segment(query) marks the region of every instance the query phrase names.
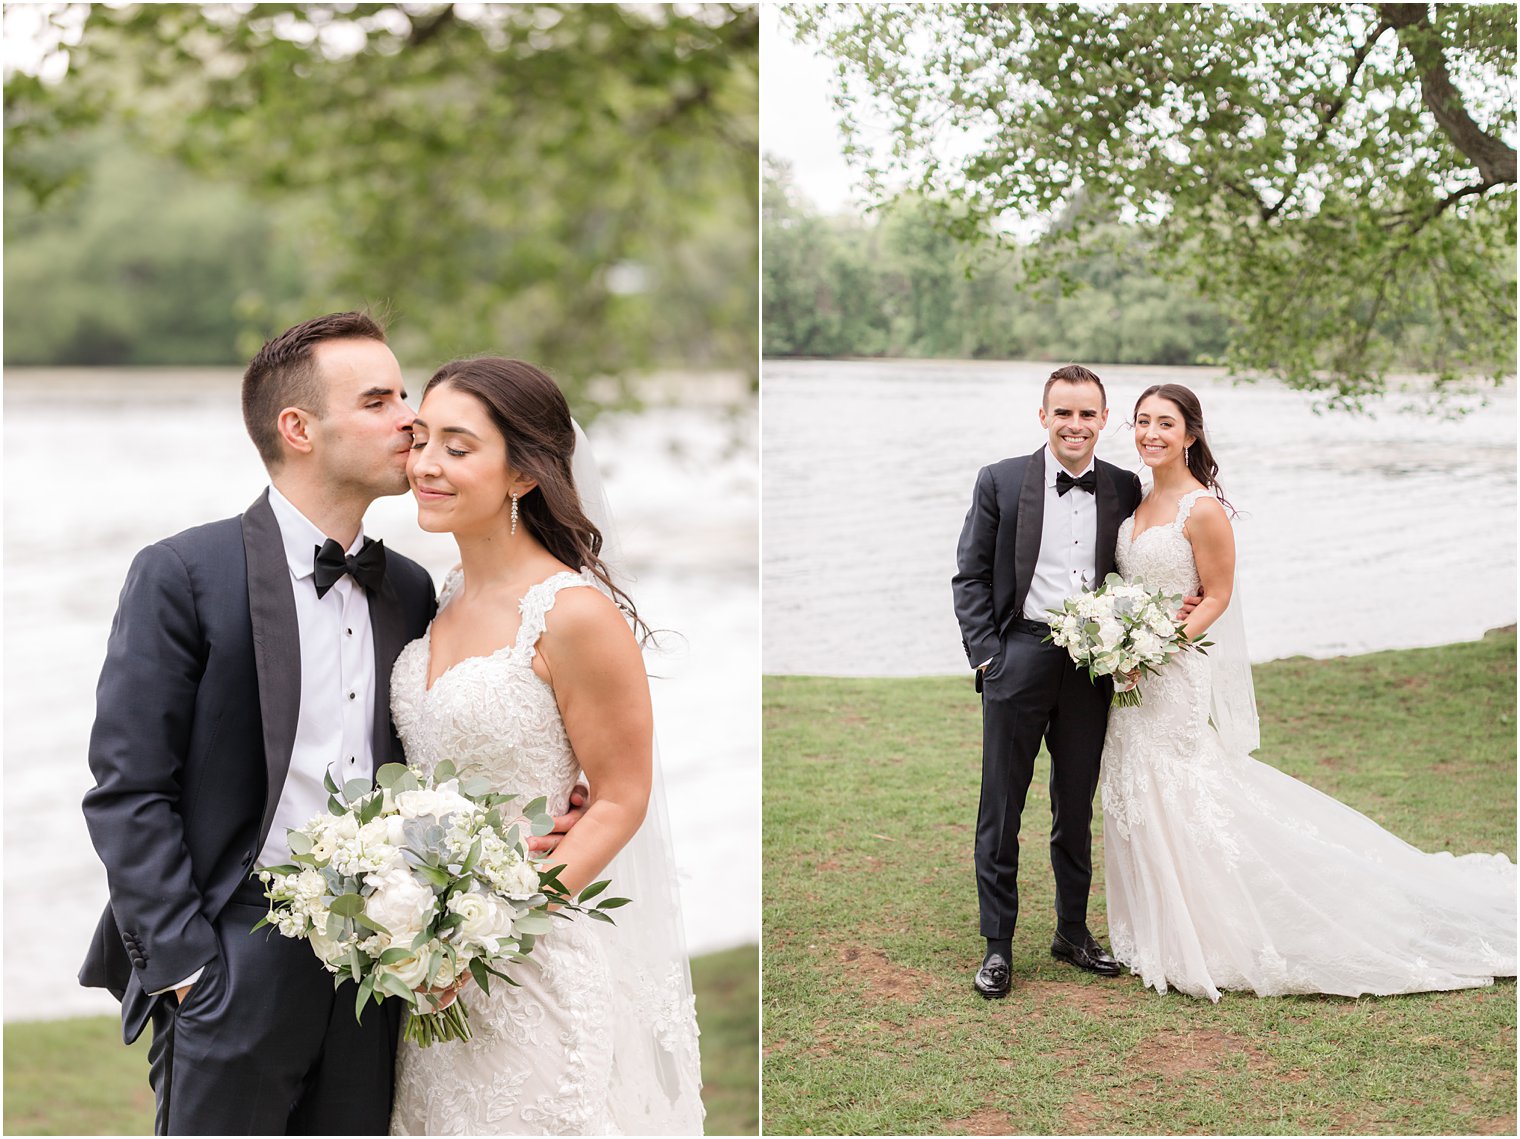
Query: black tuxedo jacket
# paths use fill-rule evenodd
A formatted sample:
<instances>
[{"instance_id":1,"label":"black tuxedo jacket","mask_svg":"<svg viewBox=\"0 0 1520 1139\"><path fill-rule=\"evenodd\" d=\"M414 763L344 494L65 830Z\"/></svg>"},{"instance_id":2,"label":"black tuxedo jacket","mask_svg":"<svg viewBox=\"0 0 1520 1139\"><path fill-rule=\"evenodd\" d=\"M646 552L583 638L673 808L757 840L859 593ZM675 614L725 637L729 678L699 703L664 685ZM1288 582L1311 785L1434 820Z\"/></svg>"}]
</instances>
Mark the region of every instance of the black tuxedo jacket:
<instances>
[{"instance_id":1,"label":"black tuxedo jacket","mask_svg":"<svg viewBox=\"0 0 1520 1139\"><path fill-rule=\"evenodd\" d=\"M96 783L82 802L92 840L107 870L110 899L78 977L83 985L106 988L122 1000L124 1040L137 1038L156 1000L148 994L176 983L218 956L213 922L251 869L269 830L291 759L300 701L299 637L293 589L281 535L266 493L241 516L197 527L143 549L128 570L99 682L88 758ZM391 665L406 643L422 634L435 609L432 580L422 566L387 550L385 584L368 595L376 668L374 727L375 765L404 758L388 714Z\"/></svg>"},{"instance_id":2,"label":"black tuxedo jacket","mask_svg":"<svg viewBox=\"0 0 1520 1139\"><path fill-rule=\"evenodd\" d=\"M961 628L964 649L973 668L1000 655L1008 624L1021 615L1039 554L1045 497L1045 446L1032 455L1007 459L983 468L978 474L972 502L960 537L957 554L958 571L952 580L955 611ZM1137 508L1142 491L1135 473L1097 459L1095 585L1116 569L1115 550L1120 523Z\"/></svg>"}]
</instances>

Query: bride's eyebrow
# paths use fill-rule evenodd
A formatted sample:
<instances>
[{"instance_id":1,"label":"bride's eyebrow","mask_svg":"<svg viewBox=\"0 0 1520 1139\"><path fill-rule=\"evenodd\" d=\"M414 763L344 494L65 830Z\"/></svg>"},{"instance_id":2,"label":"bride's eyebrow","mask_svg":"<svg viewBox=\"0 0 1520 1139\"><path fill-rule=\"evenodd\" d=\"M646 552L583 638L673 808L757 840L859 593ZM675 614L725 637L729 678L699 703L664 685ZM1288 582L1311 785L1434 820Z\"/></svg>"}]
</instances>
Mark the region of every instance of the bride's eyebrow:
<instances>
[{"instance_id":1,"label":"bride's eyebrow","mask_svg":"<svg viewBox=\"0 0 1520 1139\"><path fill-rule=\"evenodd\" d=\"M467 436L478 441L480 438L475 432L463 427L444 427L439 429L440 434L454 434ZM424 420L419 419L421 418L414 417L412 424L413 427L421 427L425 429L430 429Z\"/></svg>"}]
</instances>

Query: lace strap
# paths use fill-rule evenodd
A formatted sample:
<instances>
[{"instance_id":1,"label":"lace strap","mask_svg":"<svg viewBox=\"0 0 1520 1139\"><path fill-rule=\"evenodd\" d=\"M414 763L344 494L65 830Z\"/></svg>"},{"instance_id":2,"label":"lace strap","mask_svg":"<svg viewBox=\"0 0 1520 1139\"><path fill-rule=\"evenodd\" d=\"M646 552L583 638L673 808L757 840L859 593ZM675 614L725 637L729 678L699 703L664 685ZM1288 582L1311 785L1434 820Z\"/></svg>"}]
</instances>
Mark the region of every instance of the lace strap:
<instances>
[{"instance_id":1,"label":"lace strap","mask_svg":"<svg viewBox=\"0 0 1520 1139\"><path fill-rule=\"evenodd\" d=\"M595 587L596 581L587 571L575 572L566 570L561 571L529 588L520 600L519 608L522 619L514 646L514 654L520 654L532 648L545 630L546 616L553 607L558 594L562 589L576 587Z\"/></svg>"},{"instance_id":2,"label":"lace strap","mask_svg":"<svg viewBox=\"0 0 1520 1139\"><path fill-rule=\"evenodd\" d=\"M1199 497L1210 492L1205 488L1201 488L1185 494L1179 499L1177 514L1173 524L1174 528L1180 533L1188 518L1192 507Z\"/></svg>"},{"instance_id":3,"label":"lace strap","mask_svg":"<svg viewBox=\"0 0 1520 1139\"><path fill-rule=\"evenodd\" d=\"M437 608L440 612L452 599L462 585L463 577L461 565L456 565L447 572L438 596Z\"/></svg>"}]
</instances>

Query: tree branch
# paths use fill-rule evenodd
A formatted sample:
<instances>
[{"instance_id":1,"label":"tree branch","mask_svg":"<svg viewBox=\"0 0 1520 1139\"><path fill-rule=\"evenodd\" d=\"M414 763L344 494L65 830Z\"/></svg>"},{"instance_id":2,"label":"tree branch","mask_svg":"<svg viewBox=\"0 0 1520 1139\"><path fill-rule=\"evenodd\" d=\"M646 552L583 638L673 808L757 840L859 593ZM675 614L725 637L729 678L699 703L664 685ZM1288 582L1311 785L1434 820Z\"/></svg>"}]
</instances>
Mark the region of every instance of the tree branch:
<instances>
[{"instance_id":1,"label":"tree branch","mask_svg":"<svg viewBox=\"0 0 1520 1139\"><path fill-rule=\"evenodd\" d=\"M1350 99L1362 66L1374 45L1392 26L1385 18L1356 50L1352 58L1346 81L1340 92L1321 117L1319 127L1308 148L1311 153L1322 145L1331 127ZM1263 221L1271 221L1290 201L1302 177L1302 164L1296 164L1297 171L1292 183L1274 206L1262 214Z\"/></svg>"},{"instance_id":2,"label":"tree branch","mask_svg":"<svg viewBox=\"0 0 1520 1139\"><path fill-rule=\"evenodd\" d=\"M1431 21L1427 4L1395 3L1378 5L1380 18L1397 29L1400 44L1409 52L1419 75L1422 99L1447 137L1459 151L1473 162L1485 182L1491 184L1514 184L1517 180L1516 152L1500 139L1485 132L1469 115L1449 75L1439 34Z\"/></svg>"},{"instance_id":3,"label":"tree branch","mask_svg":"<svg viewBox=\"0 0 1520 1139\"><path fill-rule=\"evenodd\" d=\"M433 38L456 18L455 8L454 4L447 4L434 16L423 23L413 22L412 30L406 39L409 47L418 47Z\"/></svg>"}]
</instances>

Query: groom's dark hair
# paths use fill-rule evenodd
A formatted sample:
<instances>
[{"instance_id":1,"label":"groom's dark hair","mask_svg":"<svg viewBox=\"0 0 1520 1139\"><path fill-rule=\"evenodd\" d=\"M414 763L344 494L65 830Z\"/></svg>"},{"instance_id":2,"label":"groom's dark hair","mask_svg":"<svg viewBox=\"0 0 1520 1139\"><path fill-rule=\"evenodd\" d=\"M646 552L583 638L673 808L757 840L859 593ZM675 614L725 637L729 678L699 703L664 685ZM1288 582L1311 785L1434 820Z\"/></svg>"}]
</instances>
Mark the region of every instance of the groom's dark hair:
<instances>
[{"instance_id":1,"label":"groom's dark hair","mask_svg":"<svg viewBox=\"0 0 1520 1139\"><path fill-rule=\"evenodd\" d=\"M352 311L321 316L295 325L264 344L248 365L242 381L241 398L245 426L266 467L272 470L284 461L276 422L281 410L288 407L299 407L321 417L326 411L326 392L318 377L312 355L313 348L323 341L343 339L371 339L385 343L385 332L379 323L366 313Z\"/></svg>"},{"instance_id":2,"label":"groom's dark hair","mask_svg":"<svg viewBox=\"0 0 1520 1139\"><path fill-rule=\"evenodd\" d=\"M1102 406L1106 409L1106 391L1102 382L1096 373L1081 365L1071 364L1062 367L1052 372L1045 384L1042 395L1042 406L1048 406L1049 391L1056 382L1082 383L1091 383L1098 387L1102 401Z\"/></svg>"}]
</instances>

